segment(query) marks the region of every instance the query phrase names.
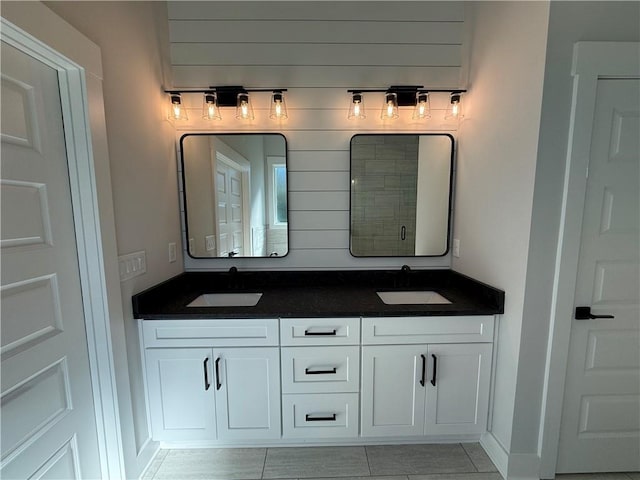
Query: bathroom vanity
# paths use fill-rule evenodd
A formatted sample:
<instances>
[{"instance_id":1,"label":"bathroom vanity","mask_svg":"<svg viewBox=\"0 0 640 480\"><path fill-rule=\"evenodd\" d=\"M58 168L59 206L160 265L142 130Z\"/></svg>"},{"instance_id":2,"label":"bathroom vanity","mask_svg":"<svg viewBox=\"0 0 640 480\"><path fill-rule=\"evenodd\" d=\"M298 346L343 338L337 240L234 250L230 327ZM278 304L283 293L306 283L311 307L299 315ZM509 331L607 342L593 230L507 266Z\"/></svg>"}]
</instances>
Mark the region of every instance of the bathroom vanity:
<instances>
[{"instance_id":1,"label":"bathroom vanity","mask_svg":"<svg viewBox=\"0 0 640 480\"><path fill-rule=\"evenodd\" d=\"M355 443L477 440L487 427L493 345L496 315L502 313L505 293L449 270L351 271L317 272L239 272L233 269L229 272L185 273L133 297L134 314L140 325L153 439L168 445L223 445Z\"/></svg>"}]
</instances>

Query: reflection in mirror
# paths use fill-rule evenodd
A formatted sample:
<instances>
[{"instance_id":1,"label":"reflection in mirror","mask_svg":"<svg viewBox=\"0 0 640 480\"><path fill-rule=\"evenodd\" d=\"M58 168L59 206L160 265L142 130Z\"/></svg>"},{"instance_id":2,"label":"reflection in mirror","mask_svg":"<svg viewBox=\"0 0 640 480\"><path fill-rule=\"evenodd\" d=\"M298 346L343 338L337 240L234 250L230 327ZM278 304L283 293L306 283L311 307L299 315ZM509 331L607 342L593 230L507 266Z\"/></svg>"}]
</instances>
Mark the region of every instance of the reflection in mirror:
<instances>
[{"instance_id":1,"label":"reflection in mirror","mask_svg":"<svg viewBox=\"0 0 640 480\"><path fill-rule=\"evenodd\" d=\"M443 256L448 252L453 154L453 138L447 134L365 134L353 136L351 140L351 173L350 250L352 255L357 257L420 256Z\"/></svg>"},{"instance_id":2,"label":"reflection in mirror","mask_svg":"<svg viewBox=\"0 0 640 480\"><path fill-rule=\"evenodd\" d=\"M184 193L186 234L189 256L196 258L229 257L282 257L288 253L286 140L281 134L186 134L180 139Z\"/></svg>"}]
</instances>

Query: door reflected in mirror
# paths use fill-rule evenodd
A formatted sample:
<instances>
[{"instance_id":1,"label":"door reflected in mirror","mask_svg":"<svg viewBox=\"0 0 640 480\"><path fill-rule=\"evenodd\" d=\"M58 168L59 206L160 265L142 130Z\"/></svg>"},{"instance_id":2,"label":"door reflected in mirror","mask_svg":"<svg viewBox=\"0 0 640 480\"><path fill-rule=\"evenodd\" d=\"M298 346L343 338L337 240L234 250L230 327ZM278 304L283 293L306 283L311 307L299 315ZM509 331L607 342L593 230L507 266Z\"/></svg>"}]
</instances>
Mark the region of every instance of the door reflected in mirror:
<instances>
[{"instance_id":1,"label":"door reflected in mirror","mask_svg":"<svg viewBox=\"0 0 640 480\"><path fill-rule=\"evenodd\" d=\"M351 172L350 207L350 252L355 257L442 256L448 252L449 238L453 158L453 137L447 134L361 134L352 137L350 151Z\"/></svg>"},{"instance_id":2,"label":"door reflected in mirror","mask_svg":"<svg viewBox=\"0 0 640 480\"><path fill-rule=\"evenodd\" d=\"M180 139L183 183L183 193L188 254L194 258L264 257L282 257L288 253L287 177L287 149L285 137L280 134L186 134Z\"/></svg>"}]
</instances>

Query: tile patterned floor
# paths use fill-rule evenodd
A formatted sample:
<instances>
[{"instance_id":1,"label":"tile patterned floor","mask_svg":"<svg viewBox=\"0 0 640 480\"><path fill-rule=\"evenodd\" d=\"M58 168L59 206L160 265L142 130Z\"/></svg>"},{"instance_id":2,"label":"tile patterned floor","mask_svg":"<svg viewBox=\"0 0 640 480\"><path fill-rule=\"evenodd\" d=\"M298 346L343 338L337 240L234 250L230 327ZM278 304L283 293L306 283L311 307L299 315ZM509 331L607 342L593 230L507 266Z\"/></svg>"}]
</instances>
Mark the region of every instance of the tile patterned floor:
<instances>
[{"instance_id":1,"label":"tile patterned floor","mask_svg":"<svg viewBox=\"0 0 640 480\"><path fill-rule=\"evenodd\" d=\"M161 450L141 480L258 480L262 479L281 480L331 480L337 478L341 480L503 480L495 467L480 445L476 443L459 444L400 445L348 447L306 447ZM640 480L639 473L558 475L557 480Z\"/></svg>"}]
</instances>

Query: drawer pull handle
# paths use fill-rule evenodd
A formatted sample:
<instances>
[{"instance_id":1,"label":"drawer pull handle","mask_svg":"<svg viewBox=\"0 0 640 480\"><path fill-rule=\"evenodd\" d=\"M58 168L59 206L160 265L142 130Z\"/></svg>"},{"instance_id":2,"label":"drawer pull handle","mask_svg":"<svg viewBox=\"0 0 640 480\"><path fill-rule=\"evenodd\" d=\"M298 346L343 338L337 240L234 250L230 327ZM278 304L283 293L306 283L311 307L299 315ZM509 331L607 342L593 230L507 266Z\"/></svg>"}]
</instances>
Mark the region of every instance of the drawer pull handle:
<instances>
[{"instance_id":1,"label":"drawer pull handle","mask_svg":"<svg viewBox=\"0 0 640 480\"><path fill-rule=\"evenodd\" d=\"M209 357L206 357L203 363L204 369L204 373L205 391L207 391L210 387L211 385L209 381L208 374L208 365Z\"/></svg>"},{"instance_id":2,"label":"drawer pull handle","mask_svg":"<svg viewBox=\"0 0 640 480\"><path fill-rule=\"evenodd\" d=\"M309 422L316 421L336 421L336 415L335 413L330 416L314 416L311 414L306 414L305 417L305 421Z\"/></svg>"},{"instance_id":3,"label":"drawer pull handle","mask_svg":"<svg viewBox=\"0 0 640 480\"><path fill-rule=\"evenodd\" d=\"M433 369L431 383L434 386L436 386L436 382L437 364L437 358L435 354L432 354L433 362Z\"/></svg>"},{"instance_id":4,"label":"drawer pull handle","mask_svg":"<svg viewBox=\"0 0 640 480\"><path fill-rule=\"evenodd\" d=\"M425 386L426 363L426 359L425 355L421 354L422 362L422 369L421 378L419 382L421 386Z\"/></svg>"},{"instance_id":5,"label":"drawer pull handle","mask_svg":"<svg viewBox=\"0 0 640 480\"><path fill-rule=\"evenodd\" d=\"M221 357L218 357L215 362L216 385L216 390L220 390L220 389L222 385L220 381L219 364Z\"/></svg>"},{"instance_id":6,"label":"drawer pull handle","mask_svg":"<svg viewBox=\"0 0 640 480\"><path fill-rule=\"evenodd\" d=\"M337 334L337 330L333 328L333 330L326 332L321 332L323 331L317 332L313 332L309 330L305 330L304 335L307 336L334 336Z\"/></svg>"},{"instance_id":7,"label":"drawer pull handle","mask_svg":"<svg viewBox=\"0 0 640 480\"><path fill-rule=\"evenodd\" d=\"M308 375L332 374L337 374L337 367L335 367L329 370L312 370L308 368L305 368L305 374Z\"/></svg>"}]
</instances>

